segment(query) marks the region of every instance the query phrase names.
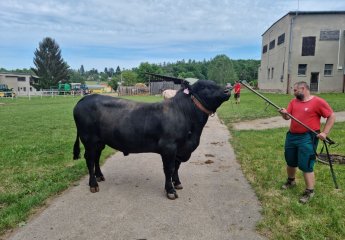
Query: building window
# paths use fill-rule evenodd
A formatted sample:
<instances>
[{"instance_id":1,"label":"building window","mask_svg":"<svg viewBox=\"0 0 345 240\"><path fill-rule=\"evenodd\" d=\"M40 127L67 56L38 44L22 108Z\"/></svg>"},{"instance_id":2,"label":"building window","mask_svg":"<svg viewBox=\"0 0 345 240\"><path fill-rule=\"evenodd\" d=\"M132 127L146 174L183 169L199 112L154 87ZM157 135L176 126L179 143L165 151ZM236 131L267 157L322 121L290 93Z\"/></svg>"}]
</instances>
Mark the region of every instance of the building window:
<instances>
[{"instance_id":1,"label":"building window","mask_svg":"<svg viewBox=\"0 0 345 240\"><path fill-rule=\"evenodd\" d=\"M275 46L275 40L272 40L269 44L269 50L273 49Z\"/></svg>"},{"instance_id":2,"label":"building window","mask_svg":"<svg viewBox=\"0 0 345 240\"><path fill-rule=\"evenodd\" d=\"M37 84L38 82L38 78L34 77L30 77L29 82L30 80L30 84Z\"/></svg>"},{"instance_id":3,"label":"building window","mask_svg":"<svg viewBox=\"0 0 345 240\"><path fill-rule=\"evenodd\" d=\"M30 92L32 92L32 87L30 87Z\"/></svg>"},{"instance_id":4,"label":"building window","mask_svg":"<svg viewBox=\"0 0 345 240\"><path fill-rule=\"evenodd\" d=\"M278 37L278 40L277 45L279 45L285 42L285 33L281 35Z\"/></svg>"},{"instance_id":5,"label":"building window","mask_svg":"<svg viewBox=\"0 0 345 240\"><path fill-rule=\"evenodd\" d=\"M299 64L298 67L298 75L301 76L305 76L306 74L307 68L307 64Z\"/></svg>"},{"instance_id":6,"label":"building window","mask_svg":"<svg viewBox=\"0 0 345 240\"><path fill-rule=\"evenodd\" d=\"M302 56L314 56L315 54L315 47L316 37L303 37L302 46Z\"/></svg>"},{"instance_id":7,"label":"building window","mask_svg":"<svg viewBox=\"0 0 345 240\"><path fill-rule=\"evenodd\" d=\"M263 52L263 54L267 52L267 44L263 46L262 54Z\"/></svg>"},{"instance_id":8,"label":"building window","mask_svg":"<svg viewBox=\"0 0 345 240\"><path fill-rule=\"evenodd\" d=\"M25 77L17 77L17 81L20 81L25 82L26 81Z\"/></svg>"},{"instance_id":9,"label":"building window","mask_svg":"<svg viewBox=\"0 0 345 240\"><path fill-rule=\"evenodd\" d=\"M271 79L273 79L274 73L274 68L272 66L271 73Z\"/></svg>"},{"instance_id":10,"label":"building window","mask_svg":"<svg viewBox=\"0 0 345 240\"><path fill-rule=\"evenodd\" d=\"M268 68L267 80L268 79L270 79L270 68Z\"/></svg>"},{"instance_id":11,"label":"building window","mask_svg":"<svg viewBox=\"0 0 345 240\"><path fill-rule=\"evenodd\" d=\"M23 91L26 92L26 87L23 87Z\"/></svg>"},{"instance_id":12,"label":"building window","mask_svg":"<svg viewBox=\"0 0 345 240\"><path fill-rule=\"evenodd\" d=\"M333 72L333 64L325 64L324 71L324 76L332 76Z\"/></svg>"},{"instance_id":13,"label":"building window","mask_svg":"<svg viewBox=\"0 0 345 240\"><path fill-rule=\"evenodd\" d=\"M20 91L20 87L18 87L18 93Z\"/></svg>"}]
</instances>

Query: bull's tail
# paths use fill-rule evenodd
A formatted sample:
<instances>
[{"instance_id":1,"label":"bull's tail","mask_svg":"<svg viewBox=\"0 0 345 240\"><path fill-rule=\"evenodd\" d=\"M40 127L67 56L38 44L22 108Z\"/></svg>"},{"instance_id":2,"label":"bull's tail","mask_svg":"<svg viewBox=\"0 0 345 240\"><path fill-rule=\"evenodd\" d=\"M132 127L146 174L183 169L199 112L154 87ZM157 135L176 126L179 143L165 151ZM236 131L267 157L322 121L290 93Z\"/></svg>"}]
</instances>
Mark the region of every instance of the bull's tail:
<instances>
[{"instance_id":1,"label":"bull's tail","mask_svg":"<svg viewBox=\"0 0 345 240\"><path fill-rule=\"evenodd\" d=\"M80 143L78 131L77 133L76 140L74 144L73 153L73 159L76 160L80 158Z\"/></svg>"}]
</instances>

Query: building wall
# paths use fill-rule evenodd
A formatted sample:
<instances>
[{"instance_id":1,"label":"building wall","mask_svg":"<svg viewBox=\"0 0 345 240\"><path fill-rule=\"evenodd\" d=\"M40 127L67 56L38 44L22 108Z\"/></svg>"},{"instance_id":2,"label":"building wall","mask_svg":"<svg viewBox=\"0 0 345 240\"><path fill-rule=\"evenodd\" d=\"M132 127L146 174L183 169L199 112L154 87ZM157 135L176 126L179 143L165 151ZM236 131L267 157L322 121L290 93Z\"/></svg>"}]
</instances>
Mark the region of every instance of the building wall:
<instances>
[{"instance_id":1,"label":"building wall","mask_svg":"<svg viewBox=\"0 0 345 240\"><path fill-rule=\"evenodd\" d=\"M290 20L288 16L284 16L280 21L270 27L262 37L262 46L267 46L267 52L263 54L263 48L261 49L262 53L261 64L259 71L259 80L258 84L260 89L265 89L268 91L282 91L286 86L287 82L284 78L287 72L287 65L289 49L289 32L290 26L289 22ZM284 35L284 42L278 45L278 37ZM273 47L271 50L269 46L272 41L275 41L274 49Z\"/></svg>"},{"instance_id":2,"label":"building wall","mask_svg":"<svg viewBox=\"0 0 345 240\"><path fill-rule=\"evenodd\" d=\"M276 42L280 31L285 31L285 45L281 47L277 46L262 55L258 85L261 90L274 91L291 93L293 84L299 81L305 81L310 85L312 73L318 75L318 82L315 92L344 92L345 36L344 32L345 26L345 12L331 13L326 13L304 12L304 14L296 15L291 13L284 16L269 28L262 36L262 46L269 43L270 39L275 38ZM303 37L315 37L315 52L314 56L302 56ZM320 36L320 31L339 31L339 40L322 40ZM298 75L298 68L299 64L307 64L306 75ZM328 76L324 74L325 64L333 64L332 75ZM274 75L272 79L267 77L267 69L274 69ZM279 76L280 72L284 72L283 77ZM283 52L282 48L286 49Z\"/></svg>"},{"instance_id":3,"label":"building wall","mask_svg":"<svg viewBox=\"0 0 345 240\"><path fill-rule=\"evenodd\" d=\"M30 75L18 74L4 73L0 73L0 83L5 84L7 84L10 89L13 88L13 89L16 94L16 96L18 96L39 95L41 93L40 92L30 85Z\"/></svg>"}]
</instances>

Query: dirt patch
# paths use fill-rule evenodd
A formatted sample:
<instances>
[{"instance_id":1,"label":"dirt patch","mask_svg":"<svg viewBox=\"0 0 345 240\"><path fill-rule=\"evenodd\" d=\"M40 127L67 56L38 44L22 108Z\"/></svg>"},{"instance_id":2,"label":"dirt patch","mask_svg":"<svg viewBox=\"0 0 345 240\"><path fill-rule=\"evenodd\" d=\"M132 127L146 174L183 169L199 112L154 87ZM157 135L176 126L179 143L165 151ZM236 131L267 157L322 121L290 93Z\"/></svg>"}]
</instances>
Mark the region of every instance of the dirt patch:
<instances>
[{"instance_id":1,"label":"dirt patch","mask_svg":"<svg viewBox=\"0 0 345 240\"><path fill-rule=\"evenodd\" d=\"M205 154L205 157L216 157L212 154Z\"/></svg>"},{"instance_id":2,"label":"dirt patch","mask_svg":"<svg viewBox=\"0 0 345 240\"><path fill-rule=\"evenodd\" d=\"M336 154L330 154L330 156L332 163L334 163L345 164L345 156L340 155ZM323 162L328 164L328 161L327 154L323 153L319 154L318 156Z\"/></svg>"}]
</instances>

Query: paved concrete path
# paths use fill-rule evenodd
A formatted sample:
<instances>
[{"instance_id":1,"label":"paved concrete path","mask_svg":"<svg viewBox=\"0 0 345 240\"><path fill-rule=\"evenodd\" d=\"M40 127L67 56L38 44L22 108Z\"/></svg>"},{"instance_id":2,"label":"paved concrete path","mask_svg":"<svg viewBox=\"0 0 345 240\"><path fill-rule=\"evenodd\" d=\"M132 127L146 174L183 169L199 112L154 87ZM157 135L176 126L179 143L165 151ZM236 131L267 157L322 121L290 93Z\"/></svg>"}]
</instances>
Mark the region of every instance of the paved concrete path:
<instances>
[{"instance_id":1,"label":"paved concrete path","mask_svg":"<svg viewBox=\"0 0 345 240\"><path fill-rule=\"evenodd\" d=\"M284 120L281 116L277 116L275 117L268 118L262 119L258 119L250 121L243 121L238 123L234 123L233 125L234 129L239 130L261 130L273 128L284 127L289 127L290 123L291 120ZM344 122L345 120L345 113L344 111L342 112L335 112L336 118L336 122ZM323 123L326 121L322 117L321 122Z\"/></svg>"},{"instance_id":2,"label":"paved concrete path","mask_svg":"<svg viewBox=\"0 0 345 240\"><path fill-rule=\"evenodd\" d=\"M200 145L188 162L181 165L180 176L184 189L177 192L180 197L176 200L167 200L164 191L164 176L160 156L156 154L134 154L124 157L120 152L108 159L102 168L107 181L100 183L100 192L95 194L90 193L87 185L88 177L83 178L78 185L71 188L52 201L46 209L32 218L25 226L15 231L8 239L15 240L23 239L28 240L64 240L71 239L75 240L102 239L116 240L121 239L129 240L144 239L204 240L217 239L235 239L255 240L263 238L255 232L255 224L261 219L259 203L253 191L242 173L240 166L236 161L233 150L228 141L229 133L225 126L221 124L218 118L214 117L209 119L202 136Z\"/></svg>"}]
</instances>

